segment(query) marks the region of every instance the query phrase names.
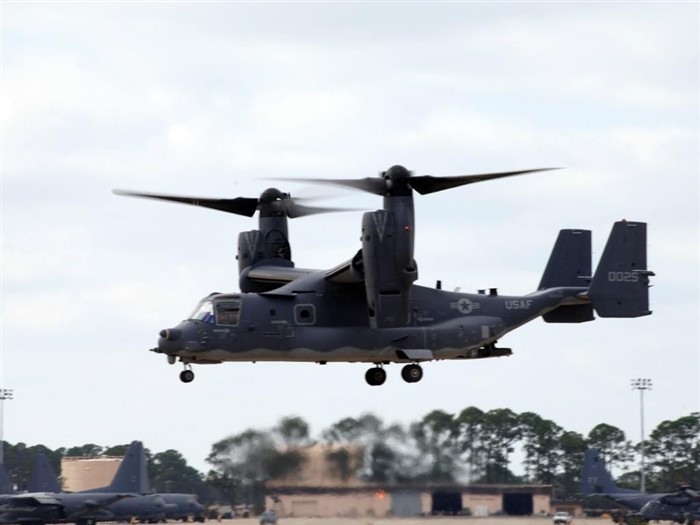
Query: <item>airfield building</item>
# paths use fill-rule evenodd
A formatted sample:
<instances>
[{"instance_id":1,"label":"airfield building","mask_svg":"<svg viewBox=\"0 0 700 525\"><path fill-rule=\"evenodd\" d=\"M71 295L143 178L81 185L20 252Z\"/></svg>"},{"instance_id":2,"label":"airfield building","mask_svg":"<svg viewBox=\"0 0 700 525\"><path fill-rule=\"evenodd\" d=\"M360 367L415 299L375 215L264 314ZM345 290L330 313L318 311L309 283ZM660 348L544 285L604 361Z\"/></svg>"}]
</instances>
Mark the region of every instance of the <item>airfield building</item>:
<instances>
[{"instance_id":1,"label":"airfield building","mask_svg":"<svg viewBox=\"0 0 700 525\"><path fill-rule=\"evenodd\" d=\"M74 492L78 492L108 486L111 482L123 458L122 457L102 456L97 457L63 457L61 461L61 466L62 486L65 491Z\"/></svg>"},{"instance_id":2,"label":"airfield building","mask_svg":"<svg viewBox=\"0 0 700 525\"><path fill-rule=\"evenodd\" d=\"M378 517L393 516L402 517L436 515L463 515L486 516L497 514L520 515L549 514L552 510L551 499L552 485L503 485L367 484L355 476L362 461L362 448L354 445L316 445L304 448L305 461L290 474L266 482L265 508L276 510L282 516L307 517L358 517L371 516Z\"/></svg>"}]
</instances>

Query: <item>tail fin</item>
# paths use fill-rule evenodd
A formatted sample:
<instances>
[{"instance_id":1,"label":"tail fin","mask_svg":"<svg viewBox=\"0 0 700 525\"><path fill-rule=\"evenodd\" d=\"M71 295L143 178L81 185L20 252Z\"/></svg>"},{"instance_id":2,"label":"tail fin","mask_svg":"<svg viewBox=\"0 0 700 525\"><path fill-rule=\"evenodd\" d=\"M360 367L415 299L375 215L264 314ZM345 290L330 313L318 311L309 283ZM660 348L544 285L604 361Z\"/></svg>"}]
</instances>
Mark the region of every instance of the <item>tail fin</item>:
<instances>
[{"instance_id":1,"label":"tail fin","mask_svg":"<svg viewBox=\"0 0 700 525\"><path fill-rule=\"evenodd\" d=\"M590 286L588 294L594 309L600 317L637 317L651 314L648 295L649 277L654 273L647 270L646 237L646 223L621 221L615 223L612 230Z\"/></svg>"},{"instance_id":2,"label":"tail fin","mask_svg":"<svg viewBox=\"0 0 700 525\"><path fill-rule=\"evenodd\" d=\"M542 289L565 286L569 287L586 287L591 276L591 234L590 230L567 229L560 231L538 288ZM594 320L592 305L588 304L562 306L544 315L543 319L549 323L576 323Z\"/></svg>"},{"instance_id":3,"label":"tail fin","mask_svg":"<svg viewBox=\"0 0 700 525\"><path fill-rule=\"evenodd\" d=\"M606 468L604 460L601 458L598 449L590 448L584 452L584 460L581 477L580 491L582 495L597 494L605 494L623 492L616 486L612 477Z\"/></svg>"},{"instance_id":4,"label":"tail fin","mask_svg":"<svg viewBox=\"0 0 700 525\"><path fill-rule=\"evenodd\" d=\"M141 494L145 494L150 492L149 482L147 473L144 449L141 441L133 441L128 448L116 473L110 485L90 492L125 492Z\"/></svg>"},{"instance_id":5,"label":"tail fin","mask_svg":"<svg viewBox=\"0 0 700 525\"><path fill-rule=\"evenodd\" d=\"M14 494L15 492L14 487L12 483L9 475L4 465L5 464L0 463L0 494L6 495L7 494Z\"/></svg>"},{"instance_id":6,"label":"tail fin","mask_svg":"<svg viewBox=\"0 0 700 525\"><path fill-rule=\"evenodd\" d=\"M62 489L55 473L48 460L47 456L42 453L37 453L34 458L28 488L28 492L44 492L61 493Z\"/></svg>"}]
</instances>

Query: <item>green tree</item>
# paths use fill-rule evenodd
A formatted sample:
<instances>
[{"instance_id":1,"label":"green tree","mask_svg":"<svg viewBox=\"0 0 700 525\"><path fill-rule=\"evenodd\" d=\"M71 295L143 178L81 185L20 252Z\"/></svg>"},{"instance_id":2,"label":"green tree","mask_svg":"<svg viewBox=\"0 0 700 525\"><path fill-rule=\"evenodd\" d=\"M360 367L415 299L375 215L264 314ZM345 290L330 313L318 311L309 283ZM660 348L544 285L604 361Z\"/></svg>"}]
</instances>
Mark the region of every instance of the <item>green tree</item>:
<instances>
[{"instance_id":1,"label":"green tree","mask_svg":"<svg viewBox=\"0 0 700 525\"><path fill-rule=\"evenodd\" d=\"M482 428L485 416L483 411L475 407L471 406L462 411L456 418L459 445L464 456L467 467L467 480L471 482L479 479L484 476L486 460L485 455L484 442L482 434Z\"/></svg>"},{"instance_id":2,"label":"green tree","mask_svg":"<svg viewBox=\"0 0 700 525\"><path fill-rule=\"evenodd\" d=\"M410 460L406 444L408 439L404 430L400 425L385 426L382 420L372 414L365 414L357 418L347 417L340 420L322 432L323 439L330 445L339 445L354 444L360 446L363 450L363 457L360 463L358 474L360 478L370 482L383 483L395 483L405 481L412 477ZM336 458L331 461L343 461L342 457L335 454Z\"/></svg>"},{"instance_id":3,"label":"green tree","mask_svg":"<svg viewBox=\"0 0 700 525\"><path fill-rule=\"evenodd\" d=\"M151 490L155 492L168 493L177 493L196 494L200 500L206 500L208 493L205 484L200 473L195 469L188 465L186 460L178 451L171 449L166 451L155 454L149 463Z\"/></svg>"},{"instance_id":4,"label":"green tree","mask_svg":"<svg viewBox=\"0 0 700 525\"><path fill-rule=\"evenodd\" d=\"M94 444L86 444L81 446L77 446L66 449L65 456L76 457L96 457L102 455L105 449L102 446Z\"/></svg>"},{"instance_id":5,"label":"green tree","mask_svg":"<svg viewBox=\"0 0 700 525\"><path fill-rule=\"evenodd\" d=\"M571 431L563 431L559 437L559 450L561 451L560 462L561 472L557 477L557 481L555 487L555 495L558 499L565 500L570 499L575 497L579 490L580 474L582 470L584 453L587 447L586 440L581 434Z\"/></svg>"},{"instance_id":6,"label":"green tree","mask_svg":"<svg viewBox=\"0 0 700 525\"><path fill-rule=\"evenodd\" d=\"M526 412L519 415L520 436L523 442L525 457L524 463L529 480L536 483L553 484L555 480L557 470L560 464L561 452L559 445L563 429L551 420L547 420L532 412Z\"/></svg>"},{"instance_id":7,"label":"green tree","mask_svg":"<svg viewBox=\"0 0 700 525\"><path fill-rule=\"evenodd\" d=\"M598 449L601 457L604 461L608 469L611 470L616 467L622 467L631 461L632 457L632 447L631 442L626 439L624 431L614 426L604 423L595 426L588 434L587 441L589 447Z\"/></svg>"},{"instance_id":8,"label":"green tree","mask_svg":"<svg viewBox=\"0 0 700 525\"><path fill-rule=\"evenodd\" d=\"M274 457L276 449L269 432L252 429L230 436L213 444L212 449L206 461L212 465L215 474L207 478L218 482L220 487L228 488L228 494L233 504L244 504L253 505L256 511L260 511L264 505L264 494L262 490L265 482L269 477L268 467L270 459Z\"/></svg>"},{"instance_id":9,"label":"green tree","mask_svg":"<svg viewBox=\"0 0 700 525\"><path fill-rule=\"evenodd\" d=\"M696 487L700 485L700 412L695 412L673 421L663 421L652 431L645 445L645 449L652 472L651 480L653 489L666 491L675 489L678 484L688 484Z\"/></svg>"},{"instance_id":10,"label":"green tree","mask_svg":"<svg viewBox=\"0 0 700 525\"><path fill-rule=\"evenodd\" d=\"M426 481L437 483L450 483L455 481L461 472L461 464L459 457L461 452L458 439L459 433L459 426L453 415L441 410L434 410L425 416L419 421L411 425L410 432L416 443L422 460L419 467L422 472L422 478Z\"/></svg>"},{"instance_id":11,"label":"green tree","mask_svg":"<svg viewBox=\"0 0 700 525\"><path fill-rule=\"evenodd\" d=\"M298 447L307 446L310 442L310 428L307 422L302 418L298 416L290 416L281 418L274 430L275 436L278 436L282 442L287 448L292 447Z\"/></svg>"},{"instance_id":12,"label":"green tree","mask_svg":"<svg viewBox=\"0 0 700 525\"><path fill-rule=\"evenodd\" d=\"M481 427L482 433L482 443L486 461L484 475L481 481L488 483L512 483L519 479L509 470L510 455L514 450L514 446L521 434L518 415L509 409L494 409L485 413Z\"/></svg>"}]
</instances>

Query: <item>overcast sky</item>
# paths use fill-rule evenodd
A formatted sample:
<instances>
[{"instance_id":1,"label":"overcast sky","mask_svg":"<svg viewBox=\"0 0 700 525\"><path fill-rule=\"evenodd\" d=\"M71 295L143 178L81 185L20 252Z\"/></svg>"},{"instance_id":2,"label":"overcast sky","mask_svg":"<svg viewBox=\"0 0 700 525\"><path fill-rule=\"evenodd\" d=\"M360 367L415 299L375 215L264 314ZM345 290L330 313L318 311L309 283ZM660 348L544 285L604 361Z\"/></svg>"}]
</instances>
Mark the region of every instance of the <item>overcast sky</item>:
<instances>
[{"instance_id":1,"label":"overcast sky","mask_svg":"<svg viewBox=\"0 0 700 525\"><path fill-rule=\"evenodd\" d=\"M532 411L584 436L601 421L622 428L635 443L640 437L639 395L629 387L631 378L652 378L653 390L646 395L646 429L700 410L699 77L699 3L205 3L56 3L2 2L2 387L15 389L4 410L4 440L57 447L94 443L111 446L140 438L151 451L180 450L194 467L204 471L212 442L249 428L269 428L287 414L305 417L316 435L341 418L373 412L388 422L411 423L435 408L455 413L469 406ZM398 163L419 174L452 175L544 167L566 168L416 197L418 284L471 291L492 286L509 295L534 291L560 228L592 229L595 265L614 220L648 221L649 268L654 270L650 318L599 320L581 325L552 325L536 320L501 339L514 356L475 362L443 362L424 365L424 379L416 385L402 382L398 365L389 366L387 384L369 388L361 364L238 363L195 367L196 380L187 386L177 379L181 368L152 353L160 329L176 325L210 291L237 291L236 239L239 231L256 228L256 220L202 209L114 196L113 188L216 197L255 197L272 184L295 195L326 196L319 204L376 209L382 202L374 195L267 180L271 177L369 177ZM293 258L299 267L331 268L358 250L361 212L301 218L290 223Z\"/></svg>"}]
</instances>

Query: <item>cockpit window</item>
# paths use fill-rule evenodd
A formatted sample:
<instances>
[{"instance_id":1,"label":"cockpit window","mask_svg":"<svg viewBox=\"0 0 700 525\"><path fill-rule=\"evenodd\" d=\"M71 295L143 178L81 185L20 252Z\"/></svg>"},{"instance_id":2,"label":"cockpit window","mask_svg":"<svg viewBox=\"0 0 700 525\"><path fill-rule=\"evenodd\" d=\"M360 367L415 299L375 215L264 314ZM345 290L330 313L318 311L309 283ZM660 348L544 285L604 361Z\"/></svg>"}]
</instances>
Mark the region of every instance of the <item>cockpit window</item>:
<instances>
[{"instance_id":1,"label":"cockpit window","mask_svg":"<svg viewBox=\"0 0 700 525\"><path fill-rule=\"evenodd\" d=\"M190 319L195 320L200 320L209 323L214 324L214 316L213 303L210 301L202 301L195 310L190 317Z\"/></svg>"},{"instance_id":2,"label":"cockpit window","mask_svg":"<svg viewBox=\"0 0 700 525\"><path fill-rule=\"evenodd\" d=\"M228 300L226 301L217 302L216 307L216 323L220 325L238 325L240 312L240 300Z\"/></svg>"}]
</instances>

